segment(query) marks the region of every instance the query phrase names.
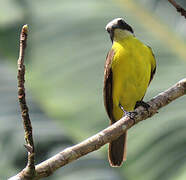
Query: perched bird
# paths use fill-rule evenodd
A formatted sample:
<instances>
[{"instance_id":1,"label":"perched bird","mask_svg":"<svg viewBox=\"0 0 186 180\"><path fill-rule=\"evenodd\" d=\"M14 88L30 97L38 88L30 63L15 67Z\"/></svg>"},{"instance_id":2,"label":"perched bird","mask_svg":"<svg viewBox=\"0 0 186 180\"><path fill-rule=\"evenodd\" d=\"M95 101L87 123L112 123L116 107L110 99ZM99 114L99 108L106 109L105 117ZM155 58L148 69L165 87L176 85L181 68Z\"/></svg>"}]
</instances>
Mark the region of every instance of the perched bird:
<instances>
[{"instance_id":1,"label":"perched bird","mask_svg":"<svg viewBox=\"0 0 186 180\"><path fill-rule=\"evenodd\" d=\"M148 87L155 73L156 69L156 63L155 58L150 47L147 46L140 41L135 37L134 32L131 26L126 23L122 18L116 18L107 24L106 29L110 36L112 43L112 47L107 56L105 64L104 75L104 86L103 90L104 100L105 107L111 123L112 124L120 119L129 112L133 110L140 105L147 107L149 105L142 101ZM115 140L110 143L109 146L108 158L111 166L121 166L122 162L126 160L126 146L127 132Z\"/></svg>"}]
</instances>

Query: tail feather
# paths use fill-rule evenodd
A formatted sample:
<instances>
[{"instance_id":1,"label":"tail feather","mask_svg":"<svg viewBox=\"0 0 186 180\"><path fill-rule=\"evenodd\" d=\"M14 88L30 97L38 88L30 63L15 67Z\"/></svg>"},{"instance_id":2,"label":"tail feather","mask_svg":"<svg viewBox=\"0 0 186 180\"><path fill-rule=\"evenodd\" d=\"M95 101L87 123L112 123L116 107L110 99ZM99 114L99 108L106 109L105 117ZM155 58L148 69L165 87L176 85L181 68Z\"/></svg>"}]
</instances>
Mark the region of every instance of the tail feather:
<instances>
[{"instance_id":1,"label":"tail feather","mask_svg":"<svg viewBox=\"0 0 186 180\"><path fill-rule=\"evenodd\" d=\"M125 133L115 140L110 143L109 146L109 151L108 155L109 159L109 162L111 166L116 167L121 166L122 162L126 160L126 144L127 136L127 132Z\"/></svg>"}]
</instances>

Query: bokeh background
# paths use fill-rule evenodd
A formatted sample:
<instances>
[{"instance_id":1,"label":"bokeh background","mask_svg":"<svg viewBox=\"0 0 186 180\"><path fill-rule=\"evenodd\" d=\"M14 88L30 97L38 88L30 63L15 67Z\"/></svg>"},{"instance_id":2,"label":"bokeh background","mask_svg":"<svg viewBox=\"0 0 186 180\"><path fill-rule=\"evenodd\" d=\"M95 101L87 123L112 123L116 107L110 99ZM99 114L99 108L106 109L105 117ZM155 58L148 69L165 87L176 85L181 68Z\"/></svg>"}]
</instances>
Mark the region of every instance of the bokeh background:
<instances>
[{"instance_id":1,"label":"bokeh background","mask_svg":"<svg viewBox=\"0 0 186 180\"><path fill-rule=\"evenodd\" d=\"M103 68L106 55L111 46L110 39L104 28L109 21L117 17L123 17L133 28L137 37L145 43L152 47L157 60L157 72L144 100L148 100L186 76L186 21L167 1L161 0L63 0L38 0L0 0L0 152L1 156L0 165L0 179L6 179L21 170L26 165L26 151L23 146L24 142L24 136L20 112L17 99L16 61L18 57L19 39L19 33L23 24L29 24L28 46L26 52L26 85L27 99L33 124L37 163L42 161L60 151L91 136L108 126L109 122L103 104L102 92L103 82ZM111 168L107 160L107 146L72 163L59 170L47 179L60 180L84 179L90 180L186 180L186 98L182 97L161 110L157 115L144 122L140 123L128 132L128 160L121 168ZM186 1L177 0L186 10Z\"/></svg>"}]
</instances>

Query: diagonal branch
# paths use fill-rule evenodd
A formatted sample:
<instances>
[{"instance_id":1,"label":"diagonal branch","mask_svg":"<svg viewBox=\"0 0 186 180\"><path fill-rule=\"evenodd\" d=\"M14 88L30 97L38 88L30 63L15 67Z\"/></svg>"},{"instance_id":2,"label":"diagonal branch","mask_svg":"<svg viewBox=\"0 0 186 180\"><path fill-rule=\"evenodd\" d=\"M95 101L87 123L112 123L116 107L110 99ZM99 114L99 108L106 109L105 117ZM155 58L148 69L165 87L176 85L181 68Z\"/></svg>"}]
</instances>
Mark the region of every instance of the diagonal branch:
<instances>
[{"instance_id":1,"label":"diagonal branch","mask_svg":"<svg viewBox=\"0 0 186 180\"><path fill-rule=\"evenodd\" d=\"M185 17L186 19L186 10L179 5L173 0L168 0L177 10L177 11L181 13L181 15Z\"/></svg>"},{"instance_id":2,"label":"diagonal branch","mask_svg":"<svg viewBox=\"0 0 186 180\"><path fill-rule=\"evenodd\" d=\"M165 106L173 101L178 98L186 94L186 78L184 79L183 79L167 90L161 93L155 97L151 99L148 103L151 107L147 110L140 106L134 112L132 117L126 116L121 119L114 124L110 126L93 136L82 142L78 144L68 148L60 152L54 156L47 160L37 165L36 166L36 173L35 177L31 178L34 180L37 180L51 175L55 171L61 167L87 154L100 148L107 143L111 142L125 132L133 126L139 122L144 120L154 115L161 108ZM10 179L13 180L26 180L23 175L24 175L24 170L17 175L12 178L16 178L14 179Z\"/></svg>"},{"instance_id":3,"label":"diagonal branch","mask_svg":"<svg viewBox=\"0 0 186 180\"><path fill-rule=\"evenodd\" d=\"M27 177L33 177L34 172L35 174L34 155L34 144L32 134L32 127L31 122L29 116L29 111L26 103L25 90L24 84L25 80L25 72L24 57L26 46L27 39L28 27L27 25L24 25L22 28L20 36L20 49L19 56L17 64L18 64L18 77L17 75L18 81L18 97L21 110L22 117L25 133L25 142L26 140L25 148L27 149L28 153L28 158L27 167L25 168L25 172Z\"/></svg>"},{"instance_id":4,"label":"diagonal branch","mask_svg":"<svg viewBox=\"0 0 186 180\"><path fill-rule=\"evenodd\" d=\"M140 107L136 109L133 117L126 116L121 119L117 122L111 126L110 126L97 134L82 142L72 147L68 148L49 159L36 166L36 171L38 175L38 179L42 177L48 176L51 174L60 167L61 167L87 154L100 148L107 143L108 143L119 137L121 135L128 129L135 125L137 123L150 117L155 114L156 114L157 110L158 110L181 96L186 94L186 78L185 78L166 91L161 93L148 102L150 106L149 110L148 111L142 107Z\"/></svg>"}]
</instances>

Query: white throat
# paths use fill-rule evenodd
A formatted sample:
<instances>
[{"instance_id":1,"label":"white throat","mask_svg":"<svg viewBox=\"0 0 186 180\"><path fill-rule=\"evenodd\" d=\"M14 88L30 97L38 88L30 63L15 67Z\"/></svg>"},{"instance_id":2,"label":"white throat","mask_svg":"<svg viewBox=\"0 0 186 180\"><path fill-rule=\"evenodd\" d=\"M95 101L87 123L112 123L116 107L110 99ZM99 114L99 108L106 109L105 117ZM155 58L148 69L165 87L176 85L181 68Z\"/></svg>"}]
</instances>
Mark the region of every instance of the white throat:
<instances>
[{"instance_id":1,"label":"white throat","mask_svg":"<svg viewBox=\"0 0 186 180\"><path fill-rule=\"evenodd\" d=\"M131 36L133 36L135 35L131 32L127 30L117 29L115 29L114 32L114 41L120 41L127 38Z\"/></svg>"}]
</instances>

